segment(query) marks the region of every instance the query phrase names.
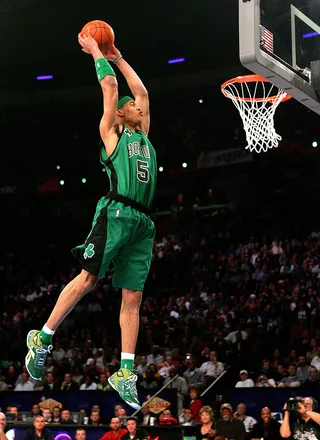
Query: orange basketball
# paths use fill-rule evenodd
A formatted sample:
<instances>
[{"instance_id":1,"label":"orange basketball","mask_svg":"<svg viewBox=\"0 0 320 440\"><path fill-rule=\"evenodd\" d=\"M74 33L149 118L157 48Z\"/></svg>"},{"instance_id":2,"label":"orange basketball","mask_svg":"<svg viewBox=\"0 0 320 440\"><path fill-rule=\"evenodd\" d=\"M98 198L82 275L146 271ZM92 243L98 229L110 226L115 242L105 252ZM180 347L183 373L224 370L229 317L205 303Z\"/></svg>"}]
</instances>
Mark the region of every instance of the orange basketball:
<instances>
[{"instance_id":1,"label":"orange basketball","mask_svg":"<svg viewBox=\"0 0 320 440\"><path fill-rule=\"evenodd\" d=\"M105 22L100 20L94 20L89 22L83 27L81 31L81 35L88 35L88 31L90 31L91 36L96 40L102 53L108 53L110 46L114 44L115 38L114 32L111 26Z\"/></svg>"}]
</instances>

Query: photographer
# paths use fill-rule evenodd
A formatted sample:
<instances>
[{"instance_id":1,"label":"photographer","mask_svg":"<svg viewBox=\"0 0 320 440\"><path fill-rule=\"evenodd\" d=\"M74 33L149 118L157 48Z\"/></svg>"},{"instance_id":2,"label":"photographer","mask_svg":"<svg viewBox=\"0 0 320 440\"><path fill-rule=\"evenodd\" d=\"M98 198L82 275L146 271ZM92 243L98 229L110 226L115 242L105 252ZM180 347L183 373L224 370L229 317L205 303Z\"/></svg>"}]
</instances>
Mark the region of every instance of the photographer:
<instances>
[{"instance_id":1,"label":"photographer","mask_svg":"<svg viewBox=\"0 0 320 440\"><path fill-rule=\"evenodd\" d=\"M289 400L284 407L284 419L280 429L281 437L286 438L290 437L291 435L297 440L312 439L312 438L316 439L320 438L320 414L314 411L317 407L317 402L313 399L308 397L306 398L294 398Z\"/></svg>"}]
</instances>

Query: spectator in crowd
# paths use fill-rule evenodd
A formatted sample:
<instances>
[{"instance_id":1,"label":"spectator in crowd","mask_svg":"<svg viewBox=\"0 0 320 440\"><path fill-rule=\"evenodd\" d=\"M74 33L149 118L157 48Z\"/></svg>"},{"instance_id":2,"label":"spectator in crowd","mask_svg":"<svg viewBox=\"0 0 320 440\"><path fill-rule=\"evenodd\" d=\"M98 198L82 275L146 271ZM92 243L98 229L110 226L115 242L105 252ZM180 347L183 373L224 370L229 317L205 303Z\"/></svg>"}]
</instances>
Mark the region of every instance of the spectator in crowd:
<instances>
[{"instance_id":1,"label":"spectator in crowd","mask_svg":"<svg viewBox=\"0 0 320 440\"><path fill-rule=\"evenodd\" d=\"M119 404L118 404L114 406L114 416L117 417L118 417L118 411L121 409L123 409L123 406Z\"/></svg>"},{"instance_id":2,"label":"spectator in crowd","mask_svg":"<svg viewBox=\"0 0 320 440\"><path fill-rule=\"evenodd\" d=\"M147 358L144 354L143 356L141 356L139 364L137 368L137 371L141 378L143 378L145 373L147 369Z\"/></svg>"},{"instance_id":3,"label":"spectator in crowd","mask_svg":"<svg viewBox=\"0 0 320 440\"><path fill-rule=\"evenodd\" d=\"M271 412L269 408L266 407L261 409L261 420L255 423L251 431L247 431L246 440L262 439L269 440L281 440L280 429L280 424L276 421L272 419Z\"/></svg>"},{"instance_id":4,"label":"spectator in crowd","mask_svg":"<svg viewBox=\"0 0 320 440\"><path fill-rule=\"evenodd\" d=\"M32 407L31 413L33 417L40 415L41 415L40 409L40 405L37 403L35 404L33 404Z\"/></svg>"},{"instance_id":5,"label":"spectator in crowd","mask_svg":"<svg viewBox=\"0 0 320 440\"><path fill-rule=\"evenodd\" d=\"M317 346L318 344L316 339L314 338L312 338L310 342L310 344L309 351L307 351L306 356L308 363L312 363L311 362L316 355L317 357L318 351Z\"/></svg>"},{"instance_id":6,"label":"spectator in crowd","mask_svg":"<svg viewBox=\"0 0 320 440\"><path fill-rule=\"evenodd\" d=\"M144 402L142 405L141 413L142 417L141 424L142 426L146 426L150 425L150 420L152 416L150 412L150 409L148 404L147 406Z\"/></svg>"},{"instance_id":7,"label":"spectator in crowd","mask_svg":"<svg viewBox=\"0 0 320 440\"><path fill-rule=\"evenodd\" d=\"M5 391L6 391L8 390L8 386L6 382L4 381L4 377L1 373L0 375L0 392Z\"/></svg>"},{"instance_id":8,"label":"spectator in crowd","mask_svg":"<svg viewBox=\"0 0 320 440\"><path fill-rule=\"evenodd\" d=\"M205 377L210 379L212 380L216 378L222 374L224 370L224 367L222 363L218 361L217 356L215 351L211 351L209 357L209 361L203 363L200 367L200 371Z\"/></svg>"},{"instance_id":9,"label":"spectator in crowd","mask_svg":"<svg viewBox=\"0 0 320 440\"><path fill-rule=\"evenodd\" d=\"M74 372L73 376L73 380L78 384L79 387L83 380L83 374L82 367L80 366L76 366Z\"/></svg>"},{"instance_id":10,"label":"spectator in crowd","mask_svg":"<svg viewBox=\"0 0 320 440\"><path fill-rule=\"evenodd\" d=\"M159 373L161 377L165 379L169 377L169 372L172 367L173 367L172 356L166 356L166 361L161 364L159 364Z\"/></svg>"},{"instance_id":11,"label":"spectator in crowd","mask_svg":"<svg viewBox=\"0 0 320 440\"><path fill-rule=\"evenodd\" d=\"M282 379L286 378L287 376L287 372L283 364L278 364L276 374L275 372L274 378L276 382L277 387L278 386Z\"/></svg>"},{"instance_id":12,"label":"spectator in crowd","mask_svg":"<svg viewBox=\"0 0 320 440\"><path fill-rule=\"evenodd\" d=\"M314 366L318 371L319 373L320 369L320 346L319 343L316 347L316 353L312 358L311 362L311 366Z\"/></svg>"},{"instance_id":13,"label":"spectator in crowd","mask_svg":"<svg viewBox=\"0 0 320 440\"><path fill-rule=\"evenodd\" d=\"M56 406L55 408L54 406L52 413L53 413L52 418L52 423L60 423L61 419L61 412L60 408Z\"/></svg>"},{"instance_id":14,"label":"spectator in crowd","mask_svg":"<svg viewBox=\"0 0 320 440\"><path fill-rule=\"evenodd\" d=\"M199 414L200 418L200 422L201 424L196 427L196 431L195 434L196 440L213 439L217 433L217 432L214 428L214 417L212 408L209 406L203 406L200 410Z\"/></svg>"},{"instance_id":15,"label":"spectator in crowd","mask_svg":"<svg viewBox=\"0 0 320 440\"><path fill-rule=\"evenodd\" d=\"M254 387L254 383L253 380L248 378L248 371L246 370L241 370L239 375L241 380L236 383L235 387L238 388L249 388Z\"/></svg>"},{"instance_id":16,"label":"spectator in crowd","mask_svg":"<svg viewBox=\"0 0 320 440\"><path fill-rule=\"evenodd\" d=\"M232 406L228 403L222 404L220 409L221 419L216 422L216 426L217 436L224 437L228 439L240 440L244 440L246 432L243 422L233 417L233 411Z\"/></svg>"},{"instance_id":17,"label":"spectator in crowd","mask_svg":"<svg viewBox=\"0 0 320 440\"><path fill-rule=\"evenodd\" d=\"M2 412L0 412L0 440L14 440L15 438L15 430L13 429L6 429L7 422L6 417L6 415Z\"/></svg>"},{"instance_id":18,"label":"spectator in crowd","mask_svg":"<svg viewBox=\"0 0 320 440\"><path fill-rule=\"evenodd\" d=\"M44 418L40 415L35 417L33 423L33 427L28 429L26 429L25 433L24 431L23 440L33 440L37 439L46 440L53 440L53 438L50 432L46 427L45 429L45 423Z\"/></svg>"},{"instance_id":19,"label":"spectator in crowd","mask_svg":"<svg viewBox=\"0 0 320 440\"><path fill-rule=\"evenodd\" d=\"M164 359L164 358L160 353L159 347L158 345L154 345L151 352L147 357L147 366L151 365L149 364L154 364L157 366L162 363L163 363Z\"/></svg>"},{"instance_id":20,"label":"spectator in crowd","mask_svg":"<svg viewBox=\"0 0 320 440\"><path fill-rule=\"evenodd\" d=\"M14 389L16 383L17 375L15 367L13 365L9 365L8 368L6 375L6 379L5 381L8 387L9 392L10 391ZM21 383L20 381L19 383Z\"/></svg>"},{"instance_id":21,"label":"spectator in crowd","mask_svg":"<svg viewBox=\"0 0 320 440\"><path fill-rule=\"evenodd\" d=\"M191 410L193 419L195 423L200 423L200 419L199 412L203 405L198 395L198 389L192 386L190 387L189 388L189 394L190 402L188 408Z\"/></svg>"},{"instance_id":22,"label":"spectator in crowd","mask_svg":"<svg viewBox=\"0 0 320 440\"><path fill-rule=\"evenodd\" d=\"M10 406L7 411L8 414L13 414L14 417L13 420L15 423L21 420L18 409L16 406Z\"/></svg>"},{"instance_id":23,"label":"spectator in crowd","mask_svg":"<svg viewBox=\"0 0 320 440\"><path fill-rule=\"evenodd\" d=\"M314 367L310 367L309 373L309 377L307 379L304 383L304 388L309 389L319 390L320 388L320 383L319 374L318 370Z\"/></svg>"},{"instance_id":24,"label":"spectator in crowd","mask_svg":"<svg viewBox=\"0 0 320 440\"><path fill-rule=\"evenodd\" d=\"M159 416L159 425L176 425L178 424L178 420L172 416L170 409L165 409Z\"/></svg>"},{"instance_id":25,"label":"spectator in crowd","mask_svg":"<svg viewBox=\"0 0 320 440\"><path fill-rule=\"evenodd\" d=\"M100 381L98 385L97 384L97 389L101 391L111 391L112 389L108 382L108 377L106 373L101 373L100 376Z\"/></svg>"},{"instance_id":26,"label":"spectator in crowd","mask_svg":"<svg viewBox=\"0 0 320 440\"><path fill-rule=\"evenodd\" d=\"M43 385L43 392L45 393L49 393L57 390L57 386L56 388L54 377L52 372L47 372L45 376L45 379Z\"/></svg>"},{"instance_id":27,"label":"spectator in crowd","mask_svg":"<svg viewBox=\"0 0 320 440\"><path fill-rule=\"evenodd\" d=\"M306 356L302 355L300 357L299 355L298 362L297 375L301 380L303 384L307 379L308 379L310 371L310 367L311 366L307 365L306 358Z\"/></svg>"},{"instance_id":28,"label":"spectator in crowd","mask_svg":"<svg viewBox=\"0 0 320 440\"><path fill-rule=\"evenodd\" d=\"M110 431L109 431L102 436L101 440L120 440L126 433L127 435L127 430L121 427L121 423L118 417L113 417L110 422L109 427L110 425Z\"/></svg>"},{"instance_id":29,"label":"spectator in crowd","mask_svg":"<svg viewBox=\"0 0 320 440\"><path fill-rule=\"evenodd\" d=\"M177 408L178 414L182 414L184 400L188 394L188 388L187 383L184 377L178 376L168 385L167 389L168 388L172 388L177 390ZM169 371L169 377L165 379L164 384L165 385L169 383L177 374L177 371L175 367L171 367Z\"/></svg>"},{"instance_id":30,"label":"spectator in crowd","mask_svg":"<svg viewBox=\"0 0 320 440\"><path fill-rule=\"evenodd\" d=\"M52 421L52 414L50 410L51 409L46 408L42 410L42 415L44 419L45 423L51 423Z\"/></svg>"},{"instance_id":31,"label":"spectator in crowd","mask_svg":"<svg viewBox=\"0 0 320 440\"><path fill-rule=\"evenodd\" d=\"M72 378L71 374L68 372L69 373L65 373L63 382L61 383L60 390L66 392L74 392L79 390L79 386L78 385Z\"/></svg>"},{"instance_id":32,"label":"spectator in crowd","mask_svg":"<svg viewBox=\"0 0 320 440\"><path fill-rule=\"evenodd\" d=\"M61 412L61 418L60 423L63 424L74 424L74 421L72 419L71 414L69 409L63 409Z\"/></svg>"},{"instance_id":33,"label":"spectator in crowd","mask_svg":"<svg viewBox=\"0 0 320 440\"><path fill-rule=\"evenodd\" d=\"M144 375L144 378L142 382L141 380L140 387L147 390L148 389L157 389L159 385L159 382L157 378L153 369L148 366L148 367Z\"/></svg>"},{"instance_id":34,"label":"spectator in crowd","mask_svg":"<svg viewBox=\"0 0 320 440\"><path fill-rule=\"evenodd\" d=\"M85 429L81 428L77 428L76 431L75 436L75 440L86 440L87 438L87 434ZM116 440L118 440L117 438Z\"/></svg>"},{"instance_id":35,"label":"spectator in crowd","mask_svg":"<svg viewBox=\"0 0 320 440\"><path fill-rule=\"evenodd\" d=\"M52 353L52 357L54 362L59 365L60 364L62 364L63 360L67 357L66 354L66 353L62 348L60 344L60 341L56 339L55 343L55 347Z\"/></svg>"},{"instance_id":36,"label":"spectator in crowd","mask_svg":"<svg viewBox=\"0 0 320 440\"><path fill-rule=\"evenodd\" d=\"M298 403L297 417L292 417L287 409L287 404L284 405L284 418L280 428L280 434L282 438L287 438L292 437L297 440L303 440L307 438L320 438L320 414L314 411L312 400L310 406L310 398L309 401L305 402Z\"/></svg>"},{"instance_id":37,"label":"spectator in crowd","mask_svg":"<svg viewBox=\"0 0 320 440\"><path fill-rule=\"evenodd\" d=\"M117 410L118 417L121 422L122 426L124 427L126 426L127 414L126 410L122 407Z\"/></svg>"},{"instance_id":38,"label":"spectator in crowd","mask_svg":"<svg viewBox=\"0 0 320 440\"><path fill-rule=\"evenodd\" d=\"M21 376L21 381L15 386L14 391L33 391L34 389L34 384L29 380L29 376L28 373L22 373Z\"/></svg>"},{"instance_id":39,"label":"spectator in crowd","mask_svg":"<svg viewBox=\"0 0 320 440\"><path fill-rule=\"evenodd\" d=\"M90 416L89 425L94 426L98 426L102 425L101 421L100 420L100 412L98 411L92 411Z\"/></svg>"},{"instance_id":40,"label":"spectator in crowd","mask_svg":"<svg viewBox=\"0 0 320 440\"><path fill-rule=\"evenodd\" d=\"M84 383L80 386L80 390L85 391L89 391L96 390L97 388L97 384L94 382L93 381L92 376L89 374L88 373L85 377L85 379Z\"/></svg>"},{"instance_id":41,"label":"spectator in crowd","mask_svg":"<svg viewBox=\"0 0 320 440\"><path fill-rule=\"evenodd\" d=\"M184 408L182 413L179 417L179 423L184 426L195 426L196 424L193 419L191 410L188 408Z\"/></svg>"},{"instance_id":42,"label":"spectator in crowd","mask_svg":"<svg viewBox=\"0 0 320 440\"><path fill-rule=\"evenodd\" d=\"M193 386L197 388L201 388L204 384L204 376L196 366L196 361L194 358L190 358L187 362L188 369L184 372L183 376L186 381L188 387L189 386Z\"/></svg>"},{"instance_id":43,"label":"spectator in crowd","mask_svg":"<svg viewBox=\"0 0 320 440\"><path fill-rule=\"evenodd\" d=\"M267 387L275 388L276 386L275 380L274 379L269 377L269 374L271 373L264 372L266 373L262 373L258 378L256 383L256 387L262 388Z\"/></svg>"},{"instance_id":44,"label":"spectator in crowd","mask_svg":"<svg viewBox=\"0 0 320 440\"><path fill-rule=\"evenodd\" d=\"M234 414L234 418L235 418L242 421L245 427L246 432L252 431L251 430L252 428L255 423L257 423L257 422L253 417L249 416L246 414L247 410L246 405L243 403L239 403L237 406L237 410Z\"/></svg>"},{"instance_id":45,"label":"spectator in crowd","mask_svg":"<svg viewBox=\"0 0 320 440\"><path fill-rule=\"evenodd\" d=\"M300 387L301 385L301 380L297 375L297 369L296 365L292 364L290 364L288 368L288 376L282 379L279 384L278 387Z\"/></svg>"},{"instance_id":46,"label":"spectator in crowd","mask_svg":"<svg viewBox=\"0 0 320 440\"><path fill-rule=\"evenodd\" d=\"M121 440L147 440L148 438L148 434L146 430L142 429L138 429L137 419L133 417L129 417L127 420L126 425L126 429L128 432L121 437Z\"/></svg>"}]
</instances>

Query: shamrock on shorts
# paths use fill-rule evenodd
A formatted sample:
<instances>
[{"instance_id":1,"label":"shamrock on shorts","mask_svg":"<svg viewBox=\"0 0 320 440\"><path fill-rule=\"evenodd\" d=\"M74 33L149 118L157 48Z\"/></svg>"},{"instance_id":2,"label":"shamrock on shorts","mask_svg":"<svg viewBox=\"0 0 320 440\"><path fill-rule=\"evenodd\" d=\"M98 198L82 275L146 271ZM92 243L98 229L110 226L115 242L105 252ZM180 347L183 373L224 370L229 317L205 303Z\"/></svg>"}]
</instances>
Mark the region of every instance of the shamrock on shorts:
<instances>
[{"instance_id":1,"label":"shamrock on shorts","mask_svg":"<svg viewBox=\"0 0 320 440\"><path fill-rule=\"evenodd\" d=\"M94 244L90 243L86 248L84 252L83 256L85 259L90 258L92 258L93 257L95 253L94 248Z\"/></svg>"}]
</instances>

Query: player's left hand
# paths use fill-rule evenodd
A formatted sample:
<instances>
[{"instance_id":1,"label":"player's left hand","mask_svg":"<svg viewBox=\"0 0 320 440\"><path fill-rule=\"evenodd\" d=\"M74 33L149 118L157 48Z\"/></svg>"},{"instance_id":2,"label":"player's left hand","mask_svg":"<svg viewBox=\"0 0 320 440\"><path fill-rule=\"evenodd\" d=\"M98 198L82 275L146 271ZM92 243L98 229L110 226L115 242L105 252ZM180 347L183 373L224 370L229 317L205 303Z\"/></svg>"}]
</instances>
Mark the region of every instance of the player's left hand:
<instances>
[{"instance_id":1,"label":"player's left hand","mask_svg":"<svg viewBox=\"0 0 320 440\"><path fill-rule=\"evenodd\" d=\"M89 31L87 35L81 35L79 32L78 37L78 41L79 43L82 47L82 51L83 51L88 54L92 54L94 50L99 49L98 44L95 39L91 36L90 32Z\"/></svg>"},{"instance_id":2,"label":"player's left hand","mask_svg":"<svg viewBox=\"0 0 320 440\"><path fill-rule=\"evenodd\" d=\"M114 62L121 54L119 50L118 50L113 44L108 52L109 53L104 54L104 57L109 61L110 61Z\"/></svg>"}]
</instances>

